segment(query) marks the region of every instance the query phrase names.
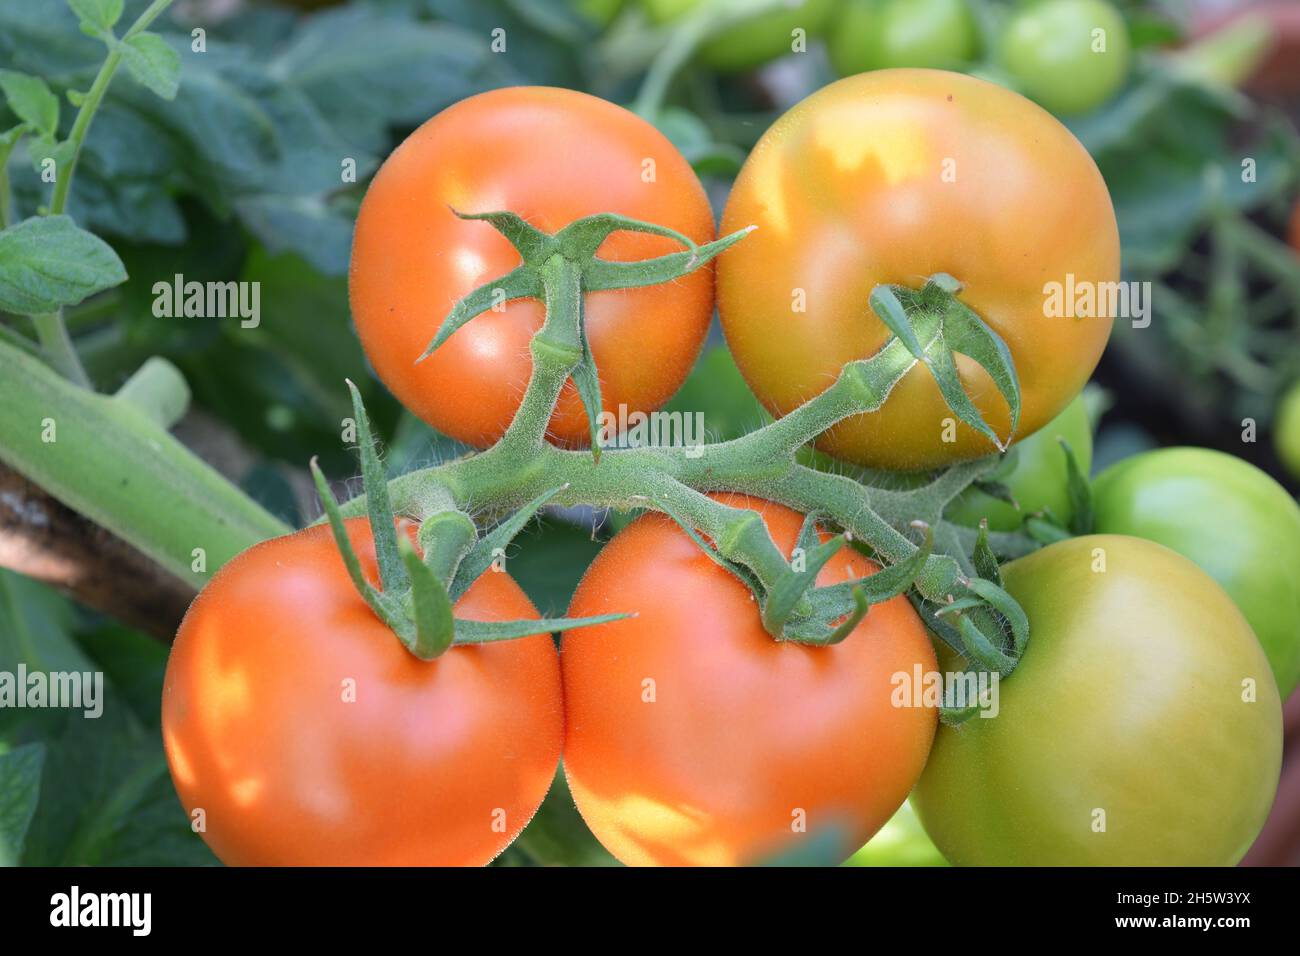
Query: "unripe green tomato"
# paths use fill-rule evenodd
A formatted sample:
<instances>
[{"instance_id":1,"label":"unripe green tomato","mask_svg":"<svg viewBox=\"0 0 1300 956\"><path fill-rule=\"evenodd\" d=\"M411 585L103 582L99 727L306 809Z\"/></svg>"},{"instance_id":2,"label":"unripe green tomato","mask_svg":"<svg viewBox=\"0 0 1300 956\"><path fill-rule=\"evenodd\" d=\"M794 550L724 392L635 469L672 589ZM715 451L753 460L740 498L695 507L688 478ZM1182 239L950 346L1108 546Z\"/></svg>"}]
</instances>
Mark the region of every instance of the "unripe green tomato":
<instances>
[{"instance_id":1,"label":"unripe green tomato","mask_svg":"<svg viewBox=\"0 0 1300 956\"><path fill-rule=\"evenodd\" d=\"M957 726L941 726L911 801L930 838L953 865L1160 866L1236 864L1252 845L1268 814L1278 785L1282 748L1282 716L1279 698L1258 643L1229 596L1189 560L1153 542L1120 535L1095 535L1062 540L1003 567L1005 587L1029 616L1029 643L1016 669L998 685L997 708Z\"/></svg>"},{"instance_id":2,"label":"unripe green tomato","mask_svg":"<svg viewBox=\"0 0 1300 956\"><path fill-rule=\"evenodd\" d=\"M1283 396L1278 408L1273 431L1276 451L1284 465L1294 477L1300 478L1300 382L1296 382Z\"/></svg>"},{"instance_id":3,"label":"unripe green tomato","mask_svg":"<svg viewBox=\"0 0 1300 956\"><path fill-rule=\"evenodd\" d=\"M826 39L832 64L839 75L844 76L881 68L898 67L951 68L972 60L977 50L977 37L974 19L965 0L845 0L832 22Z\"/></svg>"},{"instance_id":4,"label":"unripe green tomato","mask_svg":"<svg viewBox=\"0 0 1300 956\"><path fill-rule=\"evenodd\" d=\"M1068 525L1073 515L1068 492L1066 456L1057 439L1062 437L1069 443L1081 472L1085 476L1089 473L1092 459L1092 431L1085 403L1079 395L1058 416L1037 432L1017 444L1017 459L1014 469L1000 481L1009 488L1020 509L971 487L950 504L945 514L948 520L976 528L981 518L988 518L990 531L1012 531L1018 529L1028 516L1047 509L1061 522Z\"/></svg>"},{"instance_id":5,"label":"unripe green tomato","mask_svg":"<svg viewBox=\"0 0 1300 956\"><path fill-rule=\"evenodd\" d=\"M905 801L898 810L868 842L841 865L871 867L882 866L948 866L947 862L925 832L909 801Z\"/></svg>"},{"instance_id":6,"label":"unripe green tomato","mask_svg":"<svg viewBox=\"0 0 1300 956\"><path fill-rule=\"evenodd\" d=\"M1130 46L1125 20L1115 7L1103 0L1044 0L1017 13L1008 23L1002 35L1000 52L1003 65L1027 95L1057 114L1085 113L1101 105L1117 92L1128 77ZM1104 51L1093 50L1101 36L1094 37L1094 31L1104 30Z\"/></svg>"},{"instance_id":7,"label":"unripe green tomato","mask_svg":"<svg viewBox=\"0 0 1300 956\"><path fill-rule=\"evenodd\" d=\"M703 44L697 52L697 60L718 72L731 73L744 72L792 52L793 30L802 27L809 39L821 32L834 6L834 0L792 0L741 21ZM654 22L664 24L679 19L702 4L716 0L640 0Z\"/></svg>"},{"instance_id":8,"label":"unripe green tomato","mask_svg":"<svg viewBox=\"0 0 1300 956\"><path fill-rule=\"evenodd\" d=\"M1129 534L1157 542L1194 561L1228 592L1249 622L1269 661L1283 698L1300 683L1300 506L1272 477L1243 460L1221 452L1197 448L1167 448L1143 453L1120 461L1103 472L1094 484L1095 529L1100 533Z\"/></svg>"}]
</instances>

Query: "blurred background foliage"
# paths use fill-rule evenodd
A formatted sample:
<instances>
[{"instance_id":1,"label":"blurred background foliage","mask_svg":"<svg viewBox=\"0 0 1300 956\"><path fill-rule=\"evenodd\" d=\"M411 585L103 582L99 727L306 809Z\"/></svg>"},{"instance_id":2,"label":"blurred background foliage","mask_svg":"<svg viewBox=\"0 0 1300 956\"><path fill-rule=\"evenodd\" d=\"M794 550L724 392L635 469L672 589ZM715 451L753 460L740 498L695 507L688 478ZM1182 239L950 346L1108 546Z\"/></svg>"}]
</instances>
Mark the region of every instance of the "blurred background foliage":
<instances>
[{"instance_id":1,"label":"blurred background foliage","mask_svg":"<svg viewBox=\"0 0 1300 956\"><path fill-rule=\"evenodd\" d=\"M96 385L111 391L151 355L162 354L180 366L194 391L193 410L177 432L277 514L298 525L316 516L304 463L317 454L327 474L349 475L356 467L338 432L350 410L343 378L360 382L394 475L463 451L400 409L368 370L350 323L345 282L353 218L370 175L401 138L439 109L481 90L524 83L576 87L636 108L656 122L694 164L719 208L746 152L777 115L843 70L882 65L949 65L1021 88L997 38L1026 2L908 0L934 22L917 34L890 0L804 0L800 3L675 0L361 0L349 3L180 0L156 28L183 58L180 93L169 102L128 81L114 82L87 141L68 213L112 244L128 268L128 282L67 312L75 343ZM1284 236L1300 181L1300 3L1260 3L1243 19L1241 2L1117 2L1134 56L1097 108L1063 117L1095 157L1111 188L1122 232L1125 277L1154 283L1156 312L1149 329L1121 323L1097 377L1108 395L1093 467L1151 445L1193 444L1224 448L1261 466L1296 491L1269 433L1281 398L1300 377L1300 264ZM98 721L58 712L0 709L0 862L36 864L201 864L216 861L189 829L170 784L159 740L159 698L166 647L13 573L0 570L0 669L103 669L111 701ZM61 1L0 0L0 67L42 76L59 93L87 87L104 55ZM511 569L541 610L559 614L599 544L588 515L557 514L534 525L512 548ZM716 333L673 407L703 413L711 438L733 437L764 420ZM188 279L255 280L262 284L262 325L153 316L153 284L180 272ZM501 863L610 863L576 815L561 777L538 817ZM47 201L30 157L20 148L8 160L16 221ZM905 848L898 854L866 854L861 862L931 861L905 813L886 836ZM806 52L790 53L790 28L805 23L811 32ZM853 46L853 36L894 36L893 46ZM1260 426L1256 442L1242 444L1242 421ZM355 182L340 182L340 160L355 163ZM191 50L195 28L205 30L205 52ZM146 5L126 0L128 22ZM0 129L15 120L0 104ZM491 49L498 29L506 50Z\"/></svg>"}]
</instances>

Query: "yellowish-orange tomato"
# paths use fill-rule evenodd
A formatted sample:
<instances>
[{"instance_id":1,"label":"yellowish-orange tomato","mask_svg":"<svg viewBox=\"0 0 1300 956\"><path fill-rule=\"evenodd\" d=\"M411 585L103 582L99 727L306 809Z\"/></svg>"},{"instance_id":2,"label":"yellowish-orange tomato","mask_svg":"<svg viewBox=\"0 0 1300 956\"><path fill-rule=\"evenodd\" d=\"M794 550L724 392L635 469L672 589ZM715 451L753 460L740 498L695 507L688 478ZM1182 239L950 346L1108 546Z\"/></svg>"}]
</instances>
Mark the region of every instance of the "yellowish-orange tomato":
<instances>
[{"instance_id":1,"label":"yellowish-orange tomato","mask_svg":"<svg viewBox=\"0 0 1300 956\"><path fill-rule=\"evenodd\" d=\"M675 229L701 245L714 239L714 221L706 194L690 165L662 133L632 112L586 93L543 87L515 87L483 93L453 105L418 128L390 155L367 190L355 227L349 283L352 312L361 342L378 375L406 407L443 433L475 446L488 446L503 434L520 403L531 371L530 340L545 316L539 300L517 299L473 318L427 359L416 364L454 303L477 287L509 273L521 263L519 253L487 222L462 220L453 213L514 212L541 230L554 233L578 218L612 212ZM650 412L667 400L689 373L707 334L713 307L713 270L706 266L669 284L587 293L584 317L607 411ZM616 261L646 259L682 250L672 239L643 233L617 232L604 241L598 255ZM576 389L569 382L550 422L550 436L561 445L586 445L591 433Z\"/></svg>"},{"instance_id":2,"label":"yellowish-orange tomato","mask_svg":"<svg viewBox=\"0 0 1300 956\"><path fill-rule=\"evenodd\" d=\"M740 173L723 217L723 232L752 224L759 229L722 255L718 273L719 312L728 343L750 387L774 415L782 416L831 385L846 362L872 356L891 335L869 307L869 295L879 283L920 287L931 274L948 273L965 285L959 297L1002 337L1012 354L1022 391L1021 439L1051 421L1082 388L1105 347L1114 317L1080 317L1076 292L1119 280L1119 238L1113 207L1101 174L1079 141L1052 115L1015 92L976 78L944 71L896 68L852 76L821 89L786 113L763 136ZM880 412L848 418L821 437L819 447L832 455L872 467L903 469L933 467L990 453L991 442L963 424L947 425L954 417L928 372L917 366L898 384ZM987 421L1005 438L1009 430L1008 409L986 373L967 358L958 357L964 386ZM1053 283L1060 284L1067 315L1051 315Z\"/></svg>"}]
</instances>

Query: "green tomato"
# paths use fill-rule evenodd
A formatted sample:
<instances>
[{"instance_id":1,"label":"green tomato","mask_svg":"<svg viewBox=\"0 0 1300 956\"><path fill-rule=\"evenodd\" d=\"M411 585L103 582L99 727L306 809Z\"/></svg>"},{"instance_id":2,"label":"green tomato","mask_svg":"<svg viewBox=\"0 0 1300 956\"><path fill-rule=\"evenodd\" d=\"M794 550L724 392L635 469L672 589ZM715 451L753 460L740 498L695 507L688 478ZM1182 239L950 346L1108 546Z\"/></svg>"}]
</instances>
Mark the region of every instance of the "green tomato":
<instances>
[{"instance_id":1,"label":"green tomato","mask_svg":"<svg viewBox=\"0 0 1300 956\"><path fill-rule=\"evenodd\" d=\"M1300 478L1300 382L1296 382L1283 396L1279 405L1274 424L1274 440L1277 453L1283 464L1294 477ZM1300 224L1300 216L1296 220Z\"/></svg>"},{"instance_id":2,"label":"green tomato","mask_svg":"<svg viewBox=\"0 0 1300 956\"><path fill-rule=\"evenodd\" d=\"M1004 567L1005 586L1029 615L1030 641L1016 670L998 687L996 717L974 717L960 726L942 726L911 802L936 846L954 865L1233 865L1247 852L1267 817L1279 777L1282 742L1281 703L1258 643L1228 595L1190 561L1159 544L1121 535L1094 535L1060 541Z\"/></svg>"},{"instance_id":3,"label":"green tomato","mask_svg":"<svg viewBox=\"0 0 1300 956\"><path fill-rule=\"evenodd\" d=\"M1129 69L1130 45L1125 21L1115 7L1103 0L1047 0L1020 11L1009 21L1001 38L1001 58L1003 66L1029 96L1051 111L1061 114L1083 113L1096 108L1116 93L1125 81Z\"/></svg>"},{"instance_id":4,"label":"green tomato","mask_svg":"<svg viewBox=\"0 0 1300 956\"><path fill-rule=\"evenodd\" d=\"M1122 460L1099 475L1094 486L1095 531L1134 535L1168 546L1196 563L1228 592L1251 625L1270 662L1281 694L1286 697L1300 681L1300 506L1278 483L1259 469L1231 455L1200 448L1171 448L1147 452Z\"/></svg>"},{"instance_id":5,"label":"green tomato","mask_svg":"<svg viewBox=\"0 0 1300 956\"><path fill-rule=\"evenodd\" d=\"M881 866L948 866L947 862L924 831L910 803L906 800L898 810L868 842L841 865L870 867Z\"/></svg>"},{"instance_id":6,"label":"green tomato","mask_svg":"<svg viewBox=\"0 0 1300 956\"><path fill-rule=\"evenodd\" d=\"M1081 472L1086 476L1091 468L1093 435L1084 399L1079 395L1058 416L1037 432L1017 444L1016 466L1000 481L1008 487L1020 509L973 488L969 489L951 503L945 514L949 520L976 528L981 518L987 517L991 531L1012 531L1018 529L1029 515L1048 509L1060 521L1068 525L1073 514L1068 493L1066 456L1057 439L1062 437L1069 443Z\"/></svg>"},{"instance_id":7,"label":"green tomato","mask_svg":"<svg viewBox=\"0 0 1300 956\"><path fill-rule=\"evenodd\" d=\"M832 64L839 75L844 76L881 68L900 67L951 68L972 60L977 50L977 37L974 19L965 0L845 0L833 21L827 37L828 50Z\"/></svg>"},{"instance_id":8,"label":"green tomato","mask_svg":"<svg viewBox=\"0 0 1300 956\"><path fill-rule=\"evenodd\" d=\"M744 72L792 52L793 32L797 27L805 30L808 38L820 34L834 6L834 0L792 0L743 20L704 43L697 52L698 61L719 72L729 73ZM642 4L654 22L664 24L679 19L704 3L715 2L719 0L642 0Z\"/></svg>"}]
</instances>

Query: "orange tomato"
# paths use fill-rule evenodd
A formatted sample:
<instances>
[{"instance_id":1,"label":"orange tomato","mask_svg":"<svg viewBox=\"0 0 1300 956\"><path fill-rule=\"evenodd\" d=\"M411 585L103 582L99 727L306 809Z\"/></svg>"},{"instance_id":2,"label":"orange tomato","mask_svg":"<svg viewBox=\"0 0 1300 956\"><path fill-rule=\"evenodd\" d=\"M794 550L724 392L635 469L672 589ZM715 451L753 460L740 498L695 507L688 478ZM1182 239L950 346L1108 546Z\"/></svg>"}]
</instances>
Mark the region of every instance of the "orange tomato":
<instances>
[{"instance_id":1,"label":"orange tomato","mask_svg":"<svg viewBox=\"0 0 1300 956\"><path fill-rule=\"evenodd\" d=\"M543 320L543 306L534 299L515 300L472 319L427 360L415 365L454 303L475 288L516 268L521 258L505 238L485 222L460 220L451 212L513 211L544 231L554 232L578 218L608 211L670 227L703 244L715 238L714 220L704 190L689 164L662 134L635 114L590 95L562 89L523 87L486 92L455 104L418 128L388 158L368 189L356 222L350 272L350 303L361 342L380 378L411 411L444 433L475 446L488 446L503 434L518 407L532 368L528 342ZM713 274L708 266L674 282L645 288L599 291L585 296L585 319L606 410L652 411L668 399L688 374L706 335L712 312ZM681 250L681 245L661 236L623 232L610 236L599 250L603 258L622 261L650 258ZM585 445L589 437L586 415L570 381L551 421L551 436L562 445Z\"/></svg>"},{"instance_id":2,"label":"orange tomato","mask_svg":"<svg viewBox=\"0 0 1300 956\"><path fill-rule=\"evenodd\" d=\"M560 655L566 696L565 771L578 809L596 836L620 861L636 865L739 865L798 849L814 839L829 841L847 858L886 822L903 801L923 767L935 730L934 709L891 705L891 674L935 667L935 656L919 617L902 596L873 608L854 632L838 646L816 647L775 641L763 630L753 596L741 582L710 560L669 518L654 513L634 521L602 550L583 578L569 609L572 616L635 611L639 616L566 633ZM726 502L759 510L779 546L788 553L797 540L802 516L782 506L741 496L720 496ZM872 573L877 566L846 547L818 575L822 585Z\"/></svg>"},{"instance_id":3,"label":"orange tomato","mask_svg":"<svg viewBox=\"0 0 1300 956\"><path fill-rule=\"evenodd\" d=\"M318 526L252 547L224 566L197 598L181 624L167 667L161 708L164 744L175 787L187 812L203 811L204 839L219 858L228 865L483 865L498 855L532 818L552 782L562 743L562 697L557 655L549 635L452 648L434 661L420 661L409 653L355 592L327 527ZM481 620L536 618L538 614L517 584L505 574L486 572L457 603L457 616ZM366 520L352 519L347 527L368 579L379 580Z\"/></svg>"},{"instance_id":4,"label":"orange tomato","mask_svg":"<svg viewBox=\"0 0 1300 956\"><path fill-rule=\"evenodd\" d=\"M868 307L869 294L878 283L919 287L930 274L949 273L965 284L960 296L1007 342L1023 391L1019 439L1048 423L1078 393L1094 368L1109 336L1113 318L1049 317L1045 312L1048 283L1094 284L1119 280L1118 229L1106 185L1088 153L1058 120L1020 95L977 78L941 71L895 68L847 78L816 92L780 118L760 140L737 180L723 217L723 233L756 223L757 231L722 255L718 271L720 317L728 343L751 388L773 414L782 416L831 385L846 362L874 355L891 335ZM935 467L993 452L991 442L959 422L952 442L945 441L945 421L955 419L926 369L909 371L879 412L847 418L817 442L828 453L869 466L896 469ZM958 357L964 385L986 419L1004 438L1010 427L1005 405L986 373L967 358Z\"/></svg>"}]
</instances>

